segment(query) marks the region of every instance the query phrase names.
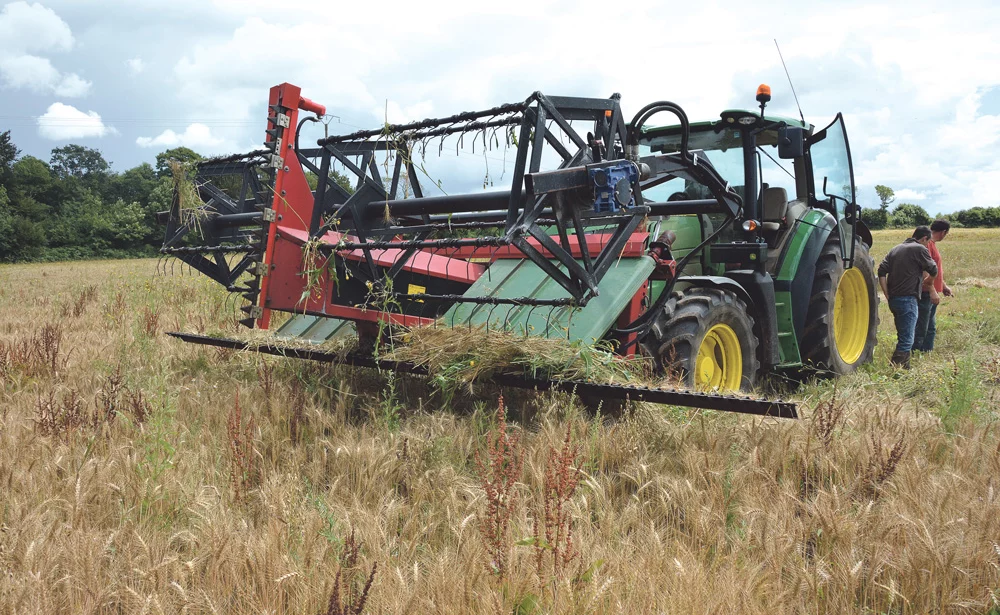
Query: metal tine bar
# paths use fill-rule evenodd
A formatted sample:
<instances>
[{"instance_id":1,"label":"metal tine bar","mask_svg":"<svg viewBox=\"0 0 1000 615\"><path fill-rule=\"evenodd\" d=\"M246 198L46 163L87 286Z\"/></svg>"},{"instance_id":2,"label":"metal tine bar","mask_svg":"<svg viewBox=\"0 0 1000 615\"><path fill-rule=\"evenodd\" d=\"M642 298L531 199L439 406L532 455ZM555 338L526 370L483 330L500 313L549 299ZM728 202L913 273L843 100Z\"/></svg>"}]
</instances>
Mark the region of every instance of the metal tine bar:
<instances>
[{"instance_id":1,"label":"metal tine bar","mask_svg":"<svg viewBox=\"0 0 1000 615\"><path fill-rule=\"evenodd\" d=\"M506 311L502 328L502 332L510 333L510 319L514 310L517 309L517 306L510 306Z\"/></svg>"},{"instance_id":2,"label":"metal tine bar","mask_svg":"<svg viewBox=\"0 0 1000 615\"><path fill-rule=\"evenodd\" d=\"M534 312L539 306L535 305L530 307L527 312L523 326L524 338L529 336L531 320Z\"/></svg>"},{"instance_id":3,"label":"metal tine bar","mask_svg":"<svg viewBox=\"0 0 1000 615\"><path fill-rule=\"evenodd\" d=\"M527 161L527 152L531 129L530 118L524 116L521 123L514 169L513 173L511 194L508 206L508 212L506 226L508 233L512 231L519 214L521 196L525 166Z\"/></svg>"},{"instance_id":4,"label":"metal tine bar","mask_svg":"<svg viewBox=\"0 0 1000 615\"><path fill-rule=\"evenodd\" d=\"M566 338L569 342L571 338L570 336L570 332L572 324L573 317L577 311L571 307L568 309L569 315L565 329L566 333Z\"/></svg>"},{"instance_id":5,"label":"metal tine bar","mask_svg":"<svg viewBox=\"0 0 1000 615\"><path fill-rule=\"evenodd\" d=\"M461 133L479 130L487 130L491 128L495 130L501 127L514 125L520 122L522 116L518 115L512 115L505 117L482 122L470 122L462 125L452 124L446 127L422 131L397 133L401 136L411 141L426 140L437 138L443 138L457 133Z\"/></svg>"},{"instance_id":6,"label":"metal tine bar","mask_svg":"<svg viewBox=\"0 0 1000 615\"><path fill-rule=\"evenodd\" d=\"M549 312L546 318L546 322L545 337L548 338L550 330L552 325L553 319L553 312L556 310L557 306L553 306L549 308Z\"/></svg>"},{"instance_id":7,"label":"metal tine bar","mask_svg":"<svg viewBox=\"0 0 1000 615\"><path fill-rule=\"evenodd\" d=\"M489 331L489 327L492 320L494 311L501 305L497 304L492 306L489 310L487 314L486 322L487 332ZM470 331L471 327L472 320L471 316L469 320L470 324Z\"/></svg>"},{"instance_id":8,"label":"metal tine bar","mask_svg":"<svg viewBox=\"0 0 1000 615\"><path fill-rule=\"evenodd\" d=\"M469 121L485 117L522 112L537 96L533 95L523 102L503 104L492 108L480 111L465 112L442 118L430 119L404 124L388 124L379 129L358 131L347 135L337 135L318 140L317 144L321 146L328 144L359 140L379 136L384 136L389 133L402 133L451 123L452 124Z\"/></svg>"}]
</instances>

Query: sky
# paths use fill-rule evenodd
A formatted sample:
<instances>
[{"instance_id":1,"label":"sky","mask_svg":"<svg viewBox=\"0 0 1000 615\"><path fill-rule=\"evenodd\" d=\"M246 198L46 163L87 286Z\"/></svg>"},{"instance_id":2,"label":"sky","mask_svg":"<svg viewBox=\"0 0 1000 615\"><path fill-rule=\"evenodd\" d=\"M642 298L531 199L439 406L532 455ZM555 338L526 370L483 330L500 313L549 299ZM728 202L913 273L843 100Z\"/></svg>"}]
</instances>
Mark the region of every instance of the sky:
<instances>
[{"instance_id":1,"label":"sky","mask_svg":"<svg viewBox=\"0 0 1000 615\"><path fill-rule=\"evenodd\" d=\"M327 106L330 134L440 116L522 100L536 90L552 95L603 97L619 92L627 118L653 100L669 100L680 104L692 119L714 119L726 108L754 108L757 84L768 83L774 95L768 113L799 116L774 43L778 39L806 120L820 128L843 112L853 155L859 203L876 206L875 184L892 186L899 202L917 203L933 214L971 207L1000 205L1000 24L999 2L783 2L613 3L584 0L539 0L485 5L437 0L316 3L297 0L101 0L45 0L0 3L0 131L9 129L22 153L48 160L52 149L73 142L100 150L118 172L155 158L164 149L185 145L207 156L259 149L263 136L269 87L285 81L301 86L306 96ZM317 125L302 140L321 136Z\"/></svg>"}]
</instances>

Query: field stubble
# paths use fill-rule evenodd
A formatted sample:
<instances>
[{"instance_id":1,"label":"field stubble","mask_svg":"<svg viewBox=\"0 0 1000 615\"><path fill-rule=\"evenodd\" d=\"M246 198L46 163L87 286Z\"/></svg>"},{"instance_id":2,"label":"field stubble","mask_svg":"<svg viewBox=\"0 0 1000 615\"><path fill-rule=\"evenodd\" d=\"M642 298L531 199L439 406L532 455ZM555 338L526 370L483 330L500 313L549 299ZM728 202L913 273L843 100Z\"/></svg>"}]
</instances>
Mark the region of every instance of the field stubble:
<instances>
[{"instance_id":1,"label":"field stubble","mask_svg":"<svg viewBox=\"0 0 1000 615\"><path fill-rule=\"evenodd\" d=\"M905 374L887 367L893 333L885 304L875 364L837 382L807 383L795 393L806 417L796 422L767 420L642 405L617 421L587 414L569 395L509 395L499 425L496 395L458 399L449 409L421 382L370 371L315 365L181 344L161 332L235 330L223 297L204 278L154 278L152 261L4 266L0 277L0 613L345 613L350 612L593 613L844 613L1000 612L1000 444L996 422L1000 381L1000 269L993 255L1000 233L956 230L941 247L956 296L940 307L938 349ZM902 235L879 233L876 259Z\"/></svg>"}]
</instances>

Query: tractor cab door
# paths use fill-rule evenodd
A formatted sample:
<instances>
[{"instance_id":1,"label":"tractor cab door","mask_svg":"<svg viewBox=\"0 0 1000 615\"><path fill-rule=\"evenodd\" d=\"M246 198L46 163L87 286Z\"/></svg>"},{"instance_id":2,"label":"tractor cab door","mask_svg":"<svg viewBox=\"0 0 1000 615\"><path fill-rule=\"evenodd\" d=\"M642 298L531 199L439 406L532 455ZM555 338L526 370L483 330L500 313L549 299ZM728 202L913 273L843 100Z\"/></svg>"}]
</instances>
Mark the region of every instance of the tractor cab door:
<instances>
[{"instance_id":1,"label":"tractor cab door","mask_svg":"<svg viewBox=\"0 0 1000 615\"><path fill-rule=\"evenodd\" d=\"M859 209L856 204L856 195L850 150L842 114L838 113L833 122L825 128L808 139L814 189L814 197L817 205L833 213L836 218L841 241L841 255L847 267L853 266L854 256L854 240Z\"/></svg>"}]
</instances>

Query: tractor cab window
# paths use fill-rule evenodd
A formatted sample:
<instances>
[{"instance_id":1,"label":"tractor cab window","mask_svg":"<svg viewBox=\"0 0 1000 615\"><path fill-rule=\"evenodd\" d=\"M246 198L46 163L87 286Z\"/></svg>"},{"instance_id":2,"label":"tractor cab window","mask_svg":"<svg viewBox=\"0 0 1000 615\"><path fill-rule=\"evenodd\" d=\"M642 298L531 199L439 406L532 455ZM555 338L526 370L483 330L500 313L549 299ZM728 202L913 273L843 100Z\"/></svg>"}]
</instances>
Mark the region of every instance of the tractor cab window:
<instances>
[{"instance_id":1,"label":"tractor cab window","mask_svg":"<svg viewBox=\"0 0 1000 615\"><path fill-rule=\"evenodd\" d=\"M708 161L715 169L740 195L745 182L740 134L739 130L727 129L717 133L713 130L691 132L689 142L689 150L703 161ZM680 199L683 192L685 199L709 199L713 197L707 187L694 182L674 179L643 191L643 195L646 200L657 202ZM676 153L680 151L680 134L667 134L654 136L640 143L640 156Z\"/></svg>"},{"instance_id":2,"label":"tractor cab window","mask_svg":"<svg viewBox=\"0 0 1000 615\"><path fill-rule=\"evenodd\" d=\"M797 199L797 190L792 161L778 159L778 149L776 143L768 145L758 145L759 172L760 182L768 187L785 189L789 200Z\"/></svg>"},{"instance_id":3,"label":"tractor cab window","mask_svg":"<svg viewBox=\"0 0 1000 615\"><path fill-rule=\"evenodd\" d=\"M847 219L847 213L855 202L855 191L849 146L843 123L842 114L838 114L835 120L825 129L817 133L810 141L809 147L815 188L815 197L819 205L827 209L836 216L840 230L842 255L847 259L853 239L853 227Z\"/></svg>"}]
</instances>

